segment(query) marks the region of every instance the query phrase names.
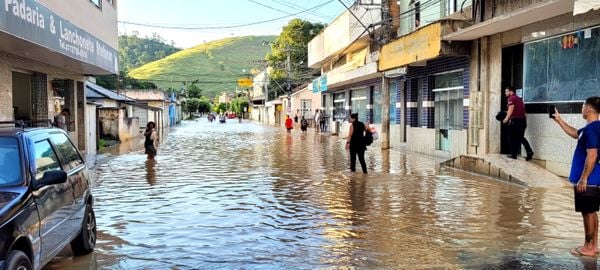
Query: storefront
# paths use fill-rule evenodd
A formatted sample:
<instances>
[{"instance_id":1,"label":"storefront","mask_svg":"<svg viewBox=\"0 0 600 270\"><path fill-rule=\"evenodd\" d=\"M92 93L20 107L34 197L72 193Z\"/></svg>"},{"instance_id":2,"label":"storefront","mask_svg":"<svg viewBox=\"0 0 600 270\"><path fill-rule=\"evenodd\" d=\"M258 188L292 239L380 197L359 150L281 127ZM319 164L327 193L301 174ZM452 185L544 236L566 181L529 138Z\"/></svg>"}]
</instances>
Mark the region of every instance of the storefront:
<instances>
[{"instance_id":1,"label":"storefront","mask_svg":"<svg viewBox=\"0 0 600 270\"><path fill-rule=\"evenodd\" d=\"M392 132L392 140L405 141L409 150L426 154L448 157L453 157L466 153L467 137L467 130L469 115L469 56L457 53L448 44L444 44L441 40L442 26L440 22L422 28L383 47L380 64L380 68L388 78L388 87L392 92L390 96L390 111L392 124L403 125L400 129L391 128ZM426 46L413 40L428 41ZM375 112L374 120L379 118Z\"/></svg>"},{"instance_id":2,"label":"storefront","mask_svg":"<svg viewBox=\"0 0 600 270\"><path fill-rule=\"evenodd\" d=\"M109 22L113 16L105 16L94 8L89 10L78 10L77 14L65 12L75 4L60 1L47 3L51 8L45 6L37 1L27 0L25 1L7 1L6 8L0 9L0 68L0 96L7 98L0 100L0 121L11 121L18 120L31 121L28 125L39 125L40 121L50 121L65 108L70 109L67 128L71 137L83 152L86 148L86 108L84 83L90 75L99 75L116 74L118 69L117 54L117 28L114 29L114 44L110 44L87 31L107 34L111 32L102 24L103 29L83 29L73 23L72 18L80 18L81 13L92 12L90 16L98 19L103 22ZM34 11L34 18L24 13L25 9ZM64 13L58 14L52 10L59 10ZM115 10L107 6L105 11ZM116 27L116 12L113 20Z\"/></svg>"}]
</instances>

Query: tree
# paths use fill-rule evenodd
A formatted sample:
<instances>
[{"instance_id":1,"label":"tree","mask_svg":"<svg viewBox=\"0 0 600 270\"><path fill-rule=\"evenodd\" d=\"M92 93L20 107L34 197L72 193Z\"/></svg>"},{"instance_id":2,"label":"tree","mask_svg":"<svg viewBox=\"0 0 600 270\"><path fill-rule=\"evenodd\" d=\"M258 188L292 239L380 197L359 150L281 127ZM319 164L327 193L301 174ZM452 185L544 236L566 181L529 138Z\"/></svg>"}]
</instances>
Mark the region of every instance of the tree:
<instances>
[{"instance_id":1,"label":"tree","mask_svg":"<svg viewBox=\"0 0 600 270\"><path fill-rule=\"evenodd\" d=\"M266 60L272 68L270 75L271 83L268 87L281 94L283 90L292 90L286 89L287 77L289 75L291 80L292 88L303 83L308 79L311 79L314 71L307 67L308 57L308 43L326 26L320 23L314 23L299 19L293 19L287 25L283 27L281 34L275 40L271 45L271 52L266 55ZM292 72L287 74L286 68L287 56L289 52Z\"/></svg>"},{"instance_id":2,"label":"tree","mask_svg":"<svg viewBox=\"0 0 600 270\"><path fill-rule=\"evenodd\" d=\"M201 98L202 96L202 92L203 90L196 84L199 82L195 81L193 82L187 86L187 92L189 97L192 98Z\"/></svg>"},{"instance_id":3,"label":"tree","mask_svg":"<svg viewBox=\"0 0 600 270\"><path fill-rule=\"evenodd\" d=\"M203 97L204 98L199 99L199 104L198 111L204 113L210 112L212 108L212 105L209 100Z\"/></svg>"},{"instance_id":4,"label":"tree","mask_svg":"<svg viewBox=\"0 0 600 270\"><path fill-rule=\"evenodd\" d=\"M229 106L228 103L219 103L218 106L218 112L221 113L225 112L227 111Z\"/></svg>"}]
</instances>

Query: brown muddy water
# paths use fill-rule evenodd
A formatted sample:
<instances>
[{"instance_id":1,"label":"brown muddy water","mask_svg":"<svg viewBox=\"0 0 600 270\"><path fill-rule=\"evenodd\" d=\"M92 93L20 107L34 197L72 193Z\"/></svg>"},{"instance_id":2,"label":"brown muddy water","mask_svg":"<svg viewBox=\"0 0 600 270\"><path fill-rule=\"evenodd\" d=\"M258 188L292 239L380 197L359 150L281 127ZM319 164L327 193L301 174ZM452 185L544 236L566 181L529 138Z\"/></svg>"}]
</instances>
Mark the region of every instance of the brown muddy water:
<instances>
[{"instance_id":1,"label":"brown muddy water","mask_svg":"<svg viewBox=\"0 0 600 270\"><path fill-rule=\"evenodd\" d=\"M211 123L201 120L185 122L171 130L160 147L156 162L148 162L141 149L105 158L93 169L96 176L94 189L99 238L96 251L91 255L73 258L67 250L44 269L348 269L596 269L596 259L582 259L571 256L568 250L582 243L581 217L575 213L570 188L530 189L438 166L433 158L397 151L383 152L375 147L369 148L367 156L370 175L349 173L344 141L336 137L294 132L288 135L283 129L231 121L226 124Z\"/></svg>"}]
</instances>

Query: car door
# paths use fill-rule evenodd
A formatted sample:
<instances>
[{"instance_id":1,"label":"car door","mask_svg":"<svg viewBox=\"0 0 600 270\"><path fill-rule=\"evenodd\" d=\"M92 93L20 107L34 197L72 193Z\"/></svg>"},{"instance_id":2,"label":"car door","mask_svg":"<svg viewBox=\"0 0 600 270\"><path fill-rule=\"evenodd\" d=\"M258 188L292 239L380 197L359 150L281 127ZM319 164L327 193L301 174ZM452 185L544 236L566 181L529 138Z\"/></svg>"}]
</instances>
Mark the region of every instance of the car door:
<instances>
[{"instance_id":1,"label":"car door","mask_svg":"<svg viewBox=\"0 0 600 270\"><path fill-rule=\"evenodd\" d=\"M85 199L86 192L89 188L88 173L84 163L80 155L75 147L66 134L60 132L50 134L50 139L58 153L58 155L63 165L63 169L67 172L68 178L68 183L70 183L72 188L74 201L73 202L72 215L69 222L73 232L73 236L78 233L83 223L86 203Z\"/></svg>"},{"instance_id":2,"label":"car door","mask_svg":"<svg viewBox=\"0 0 600 270\"><path fill-rule=\"evenodd\" d=\"M72 215L72 209L74 200L71 183L65 182L66 183L44 186L32 191L37 205L40 221L40 225L42 264L47 262L65 247L67 238L73 233L69 221ZM48 137L39 137L34 139L34 159L35 163L34 184L41 180L45 172L52 171L63 170L59 158Z\"/></svg>"}]
</instances>

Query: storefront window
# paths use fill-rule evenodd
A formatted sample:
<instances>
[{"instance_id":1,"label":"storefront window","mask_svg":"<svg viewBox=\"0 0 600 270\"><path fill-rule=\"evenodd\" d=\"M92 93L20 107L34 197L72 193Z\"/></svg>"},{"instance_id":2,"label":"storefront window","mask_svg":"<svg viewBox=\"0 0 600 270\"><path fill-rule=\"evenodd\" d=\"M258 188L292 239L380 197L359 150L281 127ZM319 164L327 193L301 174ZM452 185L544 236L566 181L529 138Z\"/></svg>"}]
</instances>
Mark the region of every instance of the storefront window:
<instances>
[{"instance_id":1,"label":"storefront window","mask_svg":"<svg viewBox=\"0 0 600 270\"><path fill-rule=\"evenodd\" d=\"M584 31L525 44L524 49L524 102L535 103L581 101L600 92L600 28L596 28L588 32Z\"/></svg>"},{"instance_id":2,"label":"storefront window","mask_svg":"<svg viewBox=\"0 0 600 270\"><path fill-rule=\"evenodd\" d=\"M373 95L373 121L371 122L378 124L382 123L382 93L380 88L376 87L374 90Z\"/></svg>"},{"instance_id":3,"label":"storefront window","mask_svg":"<svg viewBox=\"0 0 600 270\"><path fill-rule=\"evenodd\" d=\"M333 100L334 108L334 119L337 120L342 120L346 119L345 104L345 92L341 92L339 93L335 93L334 96L334 102Z\"/></svg>"},{"instance_id":4,"label":"storefront window","mask_svg":"<svg viewBox=\"0 0 600 270\"><path fill-rule=\"evenodd\" d=\"M451 141L450 134L451 130L463 130L463 74L462 72L454 72L435 76L435 89L433 89L435 97L435 116L434 120L435 124L437 143L436 149L440 150L449 151L450 149Z\"/></svg>"},{"instance_id":5,"label":"storefront window","mask_svg":"<svg viewBox=\"0 0 600 270\"><path fill-rule=\"evenodd\" d=\"M355 89L351 91L351 99L352 113L358 113L358 117L359 121L364 122L368 121L367 120L367 103L368 105L367 92L368 92L366 88L362 88L358 89Z\"/></svg>"},{"instance_id":6,"label":"storefront window","mask_svg":"<svg viewBox=\"0 0 600 270\"><path fill-rule=\"evenodd\" d=\"M397 108L396 110L397 96L398 83L399 82L395 81L391 83L390 84L389 90L390 94L390 124L396 124L396 116Z\"/></svg>"}]
</instances>

